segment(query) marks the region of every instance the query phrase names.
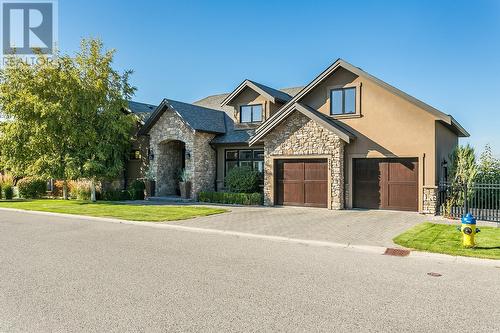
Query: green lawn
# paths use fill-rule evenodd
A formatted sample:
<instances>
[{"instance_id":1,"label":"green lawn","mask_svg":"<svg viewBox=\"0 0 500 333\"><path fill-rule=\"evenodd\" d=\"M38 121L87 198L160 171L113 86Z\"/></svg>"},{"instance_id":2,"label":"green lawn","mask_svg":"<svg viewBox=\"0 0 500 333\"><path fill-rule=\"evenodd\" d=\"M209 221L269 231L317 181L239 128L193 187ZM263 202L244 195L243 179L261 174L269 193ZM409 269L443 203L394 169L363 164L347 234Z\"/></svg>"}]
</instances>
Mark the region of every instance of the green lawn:
<instances>
[{"instance_id":1,"label":"green lawn","mask_svg":"<svg viewBox=\"0 0 500 333\"><path fill-rule=\"evenodd\" d=\"M476 248L470 249L463 248L461 244L461 233L456 230L456 225L450 225L427 223L423 223L410 229L393 239L394 242L405 247L425 251L454 255L495 259L500 259L500 228L490 227L480 227L481 232L476 235Z\"/></svg>"},{"instance_id":2,"label":"green lawn","mask_svg":"<svg viewBox=\"0 0 500 333\"><path fill-rule=\"evenodd\" d=\"M0 207L37 211L82 215L98 217L107 217L127 220L160 222L165 221L182 220L200 216L204 216L222 213L228 211L224 209L190 206L143 205L138 205L113 202L100 202L94 203L82 201L66 200L48 200L6 201L0 201Z\"/></svg>"}]
</instances>

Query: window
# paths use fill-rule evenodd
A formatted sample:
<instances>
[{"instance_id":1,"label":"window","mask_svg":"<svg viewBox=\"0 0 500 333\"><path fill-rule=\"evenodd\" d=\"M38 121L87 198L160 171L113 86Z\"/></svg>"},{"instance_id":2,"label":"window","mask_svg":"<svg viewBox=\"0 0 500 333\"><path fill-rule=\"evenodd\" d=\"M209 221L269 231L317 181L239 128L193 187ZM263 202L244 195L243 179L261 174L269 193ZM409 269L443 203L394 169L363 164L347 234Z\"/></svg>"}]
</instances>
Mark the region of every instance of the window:
<instances>
[{"instance_id":1,"label":"window","mask_svg":"<svg viewBox=\"0 0 500 333\"><path fill-rule=\"evenodd\" d=\"M354 86L353 88L349 88L335 89L331 90L330 94L331 108L331 114L333 115L352 114L356 113L356 89Z\"/></svg>"},{"instance_id":2,"label":"window","mask_svg":"<svg viewBox=\"0 0 500 333\"><path fill-rule=\"evenodd\" d=\"M238 150L226 150L225 155L225 175L233 168L237 166L242 167L249 167L260 172L263 176L264 162L264 150L258 150L244 149Z\"/></svg>"},{"instance_id":3,"label":"window","mask_svg":"<svg viewBox=\"0 0 500 333\"><path fill-rule=\"evenodd\" d=\"M262 120L262 105L258 104L260 105L249 105L241 106L240 109L240 123L244 123L261 122Z\"/></svg>"},{"instance_id":4,"label":"window","mask_svg":"<svg viewBox=\"0 0 500 333\"><path fill-rule=\"evenodd\" d=\"M141 155L140 150L133 150L131 151L129 156L130 160L139 160L141 159Z\"/></svg>"}]
</instances>

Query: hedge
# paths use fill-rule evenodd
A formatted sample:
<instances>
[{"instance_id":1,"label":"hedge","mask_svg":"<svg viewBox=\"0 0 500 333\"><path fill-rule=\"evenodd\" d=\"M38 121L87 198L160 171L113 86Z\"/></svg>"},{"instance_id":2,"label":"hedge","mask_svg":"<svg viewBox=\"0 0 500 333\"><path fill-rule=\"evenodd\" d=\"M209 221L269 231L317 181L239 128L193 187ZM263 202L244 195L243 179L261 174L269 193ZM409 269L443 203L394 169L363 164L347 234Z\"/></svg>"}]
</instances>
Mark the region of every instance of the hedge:
<instances>
[{"instance_id":1,"label":"hedge","mask_svg":"<svg viewBox=\"0 0 500 333\"><path fill-rule=\"evenodd\" d=\"M24 178L19 181L17 185L18 186L19 196L23 198L30 199L40 198L46 194L47 188L47 184L45 180L36 178Z\"/></svg>"},{"instance_id":2,"label":"hedge","mask_svg":"<svg viewBox=\"0 0 500 333\"><path fill-rule=\"evenodd\" d=\"M103 191L101 196L103 201L124 201L131 200L131 196L129 191L125 190L109 190L107 191Z\"/></svg>"},{"instance_id":3,"label":"hedge","mask_svg":"<svg viewBox=\"0 0 500 333\"><path fill-rule=\"evenodd\" d=\"M220 192L199 192L199 201L202 202L229 204L252 205L262 205L263 201L263 195L260 193L242 193Z\"/></svg>"}]
</instances>

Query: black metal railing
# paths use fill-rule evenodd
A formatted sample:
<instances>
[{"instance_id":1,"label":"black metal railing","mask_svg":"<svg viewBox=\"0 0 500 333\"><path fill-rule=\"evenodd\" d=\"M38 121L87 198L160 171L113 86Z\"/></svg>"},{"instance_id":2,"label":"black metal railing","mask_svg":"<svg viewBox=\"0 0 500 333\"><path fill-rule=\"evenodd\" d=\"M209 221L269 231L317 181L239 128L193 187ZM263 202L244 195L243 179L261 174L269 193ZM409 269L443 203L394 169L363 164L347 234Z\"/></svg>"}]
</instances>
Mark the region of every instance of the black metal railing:
<instances>
[{"instance_id":1,"label":"black metal railing","mask_svg":"<svg viewBox=\"0 0 500 333\"><path fill-rule=\"evenodd\" d=\"M470 185L464 184L454 184L447 182L443 182L439 184L439 213L445 217L456 218L460 218L464 215L469 212L475 216L478 220L500 222L500 183L474 183Z\"/></svg>"}]
</instances>

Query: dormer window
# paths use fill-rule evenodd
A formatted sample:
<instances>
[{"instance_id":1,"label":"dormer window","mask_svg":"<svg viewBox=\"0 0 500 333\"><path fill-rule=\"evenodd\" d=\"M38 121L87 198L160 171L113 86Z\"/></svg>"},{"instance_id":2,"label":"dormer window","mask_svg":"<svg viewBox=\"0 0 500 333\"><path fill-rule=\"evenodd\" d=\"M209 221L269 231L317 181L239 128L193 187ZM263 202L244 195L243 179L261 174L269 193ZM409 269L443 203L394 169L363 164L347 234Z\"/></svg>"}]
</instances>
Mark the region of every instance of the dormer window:
<instances>
[{"instance_id":1,"label":"dormer window","mask_svg":"<svg viewBox=\"0 0 500 333\"><path fill-rule=\"evenodd\" d=\"M255 105L248 105L240 106L240 123L248 123L261 122L263 117L263 109L261 104L257 104Z\"/></svg>"},{"instance_id":2,"label":"dormer window","mask_svg":"<svg viewBox=\"0 0 500 333\"><path fill-rule=\"evenodd\" d=\"M331 111L330 109L331 115L335 115L354 114L356 113L356 87L348 87L350 88L333 89L330 91Z\"/></svg>"}]
</instances>

